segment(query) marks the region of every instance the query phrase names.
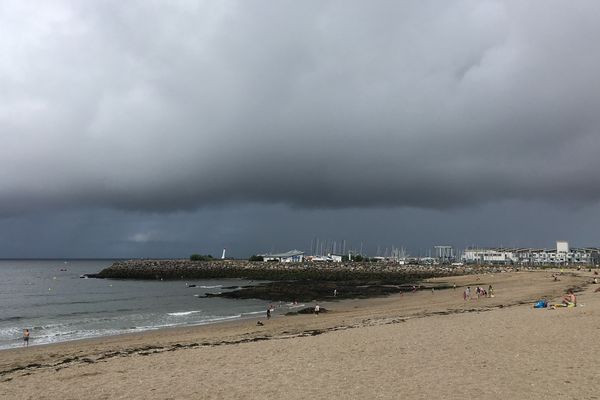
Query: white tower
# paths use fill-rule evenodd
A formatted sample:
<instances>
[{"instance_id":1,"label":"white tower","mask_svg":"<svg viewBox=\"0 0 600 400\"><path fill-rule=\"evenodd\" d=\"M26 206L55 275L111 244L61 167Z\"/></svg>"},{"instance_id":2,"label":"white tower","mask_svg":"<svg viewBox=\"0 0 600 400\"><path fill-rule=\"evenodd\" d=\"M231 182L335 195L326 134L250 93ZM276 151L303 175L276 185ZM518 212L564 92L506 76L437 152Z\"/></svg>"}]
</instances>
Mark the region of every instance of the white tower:
<instances>
[{"instance_id":1,"label":"white tower","mask_svg":"<svg viewBox=\"0 0 600 400\"><path fill-rule=\"evenodd\" d=\"M227 248L223 248L222 256L221 259L225 259L226 249Z\"/></svg>"}]
</instances>

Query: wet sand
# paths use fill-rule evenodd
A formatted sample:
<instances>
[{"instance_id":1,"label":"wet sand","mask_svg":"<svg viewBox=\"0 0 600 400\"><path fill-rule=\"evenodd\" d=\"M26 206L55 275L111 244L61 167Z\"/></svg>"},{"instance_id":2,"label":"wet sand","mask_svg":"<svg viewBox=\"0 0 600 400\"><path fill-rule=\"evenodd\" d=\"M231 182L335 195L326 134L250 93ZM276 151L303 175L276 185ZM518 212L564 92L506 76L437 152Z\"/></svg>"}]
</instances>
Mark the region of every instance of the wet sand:
<instances>
[{"instance_id":1,"label":"wet sand","mask_svg":"<svg viewBox=\"0 0 600 400\"><path fill-rule=\"evenodd\" d=\"M555 282L550 271L489 274L431 280L457 284L457 290L424 291L368 300L335 302L322 304L330 312L318 315L277 316L257 327L255 319L208 326L171 329L50 345L0 351L0 398L15 399L224 399L382 398L441 399L469 398L490 399L522 398L547 399L600 398L597 379L600 324L600 293L594 293L595 285L588 285L578 296L579 307L535 310L531 305L542 296L558 301L568 287L585 287L592 275L588 272L568 273ZM462 292L465 285L488 287L494 285L495 297L463 301Z\"/></svg>"}]
</instances>

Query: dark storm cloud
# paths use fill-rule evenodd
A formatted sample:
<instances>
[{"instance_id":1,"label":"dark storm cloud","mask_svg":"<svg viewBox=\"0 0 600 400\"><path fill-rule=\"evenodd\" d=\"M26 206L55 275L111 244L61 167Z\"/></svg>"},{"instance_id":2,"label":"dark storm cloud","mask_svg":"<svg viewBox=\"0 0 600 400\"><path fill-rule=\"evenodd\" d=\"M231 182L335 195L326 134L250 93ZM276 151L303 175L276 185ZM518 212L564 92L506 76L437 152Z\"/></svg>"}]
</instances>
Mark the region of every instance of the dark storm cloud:
<instances>
[{"instance_id":1,"label":"dark storm cloud","mask_svg":"<svg viewBox=\"0 0 600 400\"><path fill-rule=\"evenodd\" d=\"M597 73L600 67L596 38L600 36L600 4L593 1L568 2L468 1L447 2L247 1L195 2L36 2L4 1L0 7L0 211L4 216L46 207L101 207L169 212L228 202L282 203L297 207L406 206L440 208L508 199L596 202L600 197L599 157L600 91Z\"/></svg>"}]
</instances>

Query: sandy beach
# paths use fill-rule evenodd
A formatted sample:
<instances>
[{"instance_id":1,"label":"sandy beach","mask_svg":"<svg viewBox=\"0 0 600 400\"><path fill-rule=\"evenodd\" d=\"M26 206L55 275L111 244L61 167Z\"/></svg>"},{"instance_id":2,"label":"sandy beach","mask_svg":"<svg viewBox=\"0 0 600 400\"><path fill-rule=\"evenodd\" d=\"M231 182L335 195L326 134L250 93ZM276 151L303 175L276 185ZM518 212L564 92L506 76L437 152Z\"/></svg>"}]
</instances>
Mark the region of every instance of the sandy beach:
<instances>
[{"instance_id":1,"label":"sandy beach","mask_svg":"<svg viewBox=\"0 0 600 400\"><path fill-rule=\"evenodd\" d=\"M474 275L431 280L458 285L456 290L424 291L367 300L351 300L321 304L329 311L320 315L277 316L257 327L255 319L206 326L173 329L0 351L0 398L5 399L318 399L322 398L497 399L600 399L598 378L600 342L596 338L600 328L600 293L595 293L591 272L567 271L555 282L550 271ZM559 303L567 288L580 288L577 308L532 309L533 302L543 297ZM487 287L492 284L496 297L464 300L462 294L466 285Z\"/></svg>"}]
</instances>

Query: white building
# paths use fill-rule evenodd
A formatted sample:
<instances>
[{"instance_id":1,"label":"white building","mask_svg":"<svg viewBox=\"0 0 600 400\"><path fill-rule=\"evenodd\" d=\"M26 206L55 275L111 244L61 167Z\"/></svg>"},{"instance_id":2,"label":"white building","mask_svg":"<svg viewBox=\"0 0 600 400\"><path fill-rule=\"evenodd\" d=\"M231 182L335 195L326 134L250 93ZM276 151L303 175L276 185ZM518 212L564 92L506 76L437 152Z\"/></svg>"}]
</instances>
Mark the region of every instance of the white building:
<instances>
[{"instance_id":1,"label":"white building","mask_svg":"<svg viewBox=\"0 0 600 400\"><path fill-rule=\"evenodd\" d=\"M298 250L292 250L285 253L266 254L262 255L264 261L293 262L302 262L304 258L305 253Z\"/></svg>"},{"instance_id":2,"label":"white building","mask_svg":"<svg viewBox=\"0 0 600 400\"><path fill-rule=\"evenodd\" d=\"M342 262L343 258L343 256L342 255L334 254L330 254L329 256L333 262Z\"/></svg>"},{"instance_id":3,"label":"white building","mask_svg":"<svg viewBox=\"0 0 600 400\"><path fill-rule=\"evenodd\" d=\"M509 264L532 265L594 265L600 263L600 249L596 248L570 248L568 242L562 241L557 241L556 249L530 248L469 248L465 249L461 260L466 263L477 264Z\"/></svg>"},{"instance_id":4,"label":"white building","mask_svg":"<svg viewBox=\"0 0 600 400\"><path fill-rule=\"evenodd\" d=\"M564 241L557 241L556 244L556 249L557 253L560 253L565 254L569 253L569 246L568 242Z\"/></svg>"},{"instance_id":5,"label":"white building","mask_svg":"<svg viewBox=\"0 0 600 400\"><path fill-rule=\"evenodd\" d=\"M462 261L466 263L499 264L509 264L517 261L518 260L513 249L495 248L484 248L478 249L468 248L464 250L462 257Z\"/></svg>"}]
</instances>

